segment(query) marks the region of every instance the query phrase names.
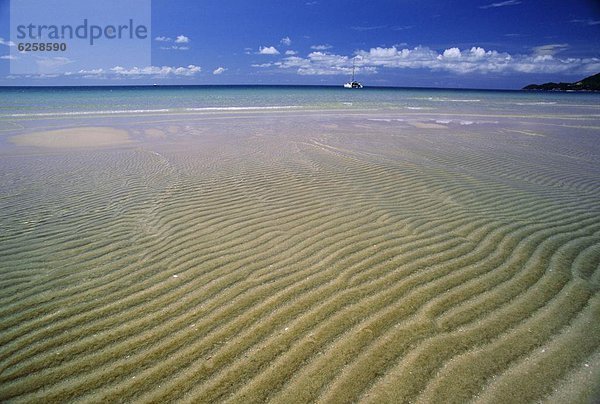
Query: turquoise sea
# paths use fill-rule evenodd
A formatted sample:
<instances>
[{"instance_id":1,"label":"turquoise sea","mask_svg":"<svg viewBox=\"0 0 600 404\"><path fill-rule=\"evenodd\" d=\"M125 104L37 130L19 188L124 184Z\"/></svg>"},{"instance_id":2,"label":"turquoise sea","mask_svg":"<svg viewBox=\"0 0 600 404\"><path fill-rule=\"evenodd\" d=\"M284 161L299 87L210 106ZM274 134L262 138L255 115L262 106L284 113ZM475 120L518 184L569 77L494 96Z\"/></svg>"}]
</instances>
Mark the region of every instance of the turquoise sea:
<instances>
[{"instance_id":1,"label":"turquoise sea","mask_svg":"<svg viewBox=\"0 0 600 404\"><path fill-rule=\"evenodd\" d=\"M483 111L536 113L541 112L596 114L600 110L600 93L577 93L428 89L394 88L365 88L356 92L340 87L272 86L199 86L129 87L58 87L0 88L0 119L30 117L108 114L194 112L205 110L257 108L330 108L349 109L372 108L396 108L416 111L422 109L444 112L478 109Z\"/></svg>"}]
</instances>

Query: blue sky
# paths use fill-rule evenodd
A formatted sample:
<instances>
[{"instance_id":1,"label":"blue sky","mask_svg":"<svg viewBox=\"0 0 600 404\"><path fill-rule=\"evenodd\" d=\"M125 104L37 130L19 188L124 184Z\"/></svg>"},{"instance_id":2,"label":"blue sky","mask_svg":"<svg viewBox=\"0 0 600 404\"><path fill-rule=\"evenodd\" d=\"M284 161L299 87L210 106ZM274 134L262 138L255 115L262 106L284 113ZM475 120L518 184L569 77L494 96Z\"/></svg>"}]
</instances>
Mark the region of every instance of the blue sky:
<instances>
[{"instance_id":1,"label":"blue sky","mask_svg":"<svg viewBox=\"0 0 600 404\"><path fill-rule=\"evenodd\" d=\"M594 0L374 0L370 1L296 0L291 1L259 0L152 0L151 45L151 61L80 66L72 60L65 60L65 70L55 74L10 74L10 61L20 55L14 53L16 39L11 37L9 9L10 0L0 0L0 85L207 84L311 84L340 85L349 79L354 59L358 80L369 86L407 86L516 89L533 82L572 81L600 72L600 1ZM103 17L110 17L111 9L106 9ZM39 0L41 11L46 2Z\"/></svg>"}]
</instances>

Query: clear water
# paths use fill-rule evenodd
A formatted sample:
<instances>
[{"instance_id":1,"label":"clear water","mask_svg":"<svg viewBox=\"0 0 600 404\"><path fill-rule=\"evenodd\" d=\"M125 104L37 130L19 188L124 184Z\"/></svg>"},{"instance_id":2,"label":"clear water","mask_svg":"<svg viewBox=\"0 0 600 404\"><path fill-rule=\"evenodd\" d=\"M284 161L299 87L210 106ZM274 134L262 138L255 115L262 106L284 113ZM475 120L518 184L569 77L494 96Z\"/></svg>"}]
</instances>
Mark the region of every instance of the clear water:
<instances>
[{"instance_id":1,"label":"clear water","mask_svg":"<svg viewBox=\"0 0 600 404\"><path fill-rule=\"evenodd\" d=\"M0 402L175 402L268 401L329 401L416 402L538 402L556 391L568 399L549 398L557 402L583 401L599 390L600 312L600 94L583 94L445 90L297 87L104 87L100 88L0 88ZM91 128L127 130L131 143L102 147L68 147L59 130L70 129L83 138ZM13 140L35 134L60 142L56 147Z\"/></svg>"},{"instance_id":2,"label":"clear water","mask_svg":"<svg viewBox=\"0 0 600 404\"><path fill-rule=\"evenodd\" d=\"M170 87L80 87L0 88L0 119L25 118L70 115L169 113L207 110L259 108L287 108L310 109L319 108L338 109L403 109L407 111L454 112L481 110L487 113L553 113L558 112L596 114L600 112L600 93L562 93L507 91L424 89L380 88L367 88L360 90L350 90L338 87L280 86L196 86Z\"/></svg>"}]
</instances>

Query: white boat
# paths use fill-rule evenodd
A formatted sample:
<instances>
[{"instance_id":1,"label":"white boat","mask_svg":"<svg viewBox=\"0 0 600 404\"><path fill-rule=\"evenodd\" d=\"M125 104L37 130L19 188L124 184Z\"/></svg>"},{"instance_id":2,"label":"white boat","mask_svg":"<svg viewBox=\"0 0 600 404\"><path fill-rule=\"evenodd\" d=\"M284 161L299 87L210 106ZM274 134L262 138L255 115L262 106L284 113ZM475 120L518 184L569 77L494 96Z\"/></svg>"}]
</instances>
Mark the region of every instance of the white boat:
<instances>
[{"instance_id":1,"label":"white boat","mask_svg":"<svg viewBox=\"0 0 600 404\"><path fill-rule=\"evenodd\" d=\"M363 85L359 82L353 80L353 81L344 84L345 89L346 88L363 88Z\"/></svg>"},{"instance_id":2,"label":"white boat","mask_svg":"<svg viewBox=\"0 0 600 404\"><path fill-rule=\"evenodd\" d=\"M363 85L359 82L355 80L355 67L354 58L353 60L353 66L352 79L351 81L344 84L344 88L351 88L349 89L359 88L357 89L363 88Z\"/></svg>"}]
</instances>

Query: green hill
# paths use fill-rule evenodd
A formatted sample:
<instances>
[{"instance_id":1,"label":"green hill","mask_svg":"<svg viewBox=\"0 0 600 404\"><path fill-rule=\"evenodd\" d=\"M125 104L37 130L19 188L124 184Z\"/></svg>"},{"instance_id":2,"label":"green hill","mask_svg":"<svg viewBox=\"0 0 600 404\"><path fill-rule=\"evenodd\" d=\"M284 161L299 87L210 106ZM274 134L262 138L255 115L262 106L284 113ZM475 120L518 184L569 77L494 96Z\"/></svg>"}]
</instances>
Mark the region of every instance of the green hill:
<instances>
[{"instance_id":1,"label":"green hill","mask_svg":"<svg viewBox=\"0 0 600 404\"><path fill-rule=\"evenodd\" d=\"M540 85L536 84L531 84L523 88L525 90L532 90L555 91L600 91L600 73L590 76L580 81L572 83L556 83L552 82L546 83Z\"/></svg>"}]
</instances>

